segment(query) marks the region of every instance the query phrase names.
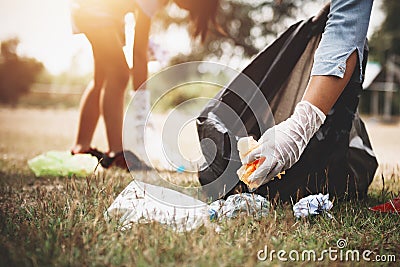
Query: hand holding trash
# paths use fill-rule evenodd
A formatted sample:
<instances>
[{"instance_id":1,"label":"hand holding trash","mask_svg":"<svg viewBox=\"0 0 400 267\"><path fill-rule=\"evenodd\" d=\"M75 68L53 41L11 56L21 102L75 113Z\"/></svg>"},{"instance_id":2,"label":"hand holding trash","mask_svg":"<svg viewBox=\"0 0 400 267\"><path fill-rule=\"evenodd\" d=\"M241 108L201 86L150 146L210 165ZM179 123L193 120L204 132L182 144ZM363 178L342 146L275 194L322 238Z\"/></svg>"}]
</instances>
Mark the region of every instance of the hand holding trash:
<instances>
[{"instance_id":1,"label":"hand holding trash","mask_svg":"<svg viewBox=\"0 0 400 267\"><path fill-rule=\"evenodd\" d=\"M277 125L267 130L261 137L258 142L259 146L249 152L247 156L242 159L243 166L261 158L266 158L249 177L248 180L251 183L255 183L259 186L268 182L279 173L292 167L299 159L309 141L325 120L326 116L320 109L307 101L302 101L297 104L291 117Z\"/></svg>"}]
</instances>

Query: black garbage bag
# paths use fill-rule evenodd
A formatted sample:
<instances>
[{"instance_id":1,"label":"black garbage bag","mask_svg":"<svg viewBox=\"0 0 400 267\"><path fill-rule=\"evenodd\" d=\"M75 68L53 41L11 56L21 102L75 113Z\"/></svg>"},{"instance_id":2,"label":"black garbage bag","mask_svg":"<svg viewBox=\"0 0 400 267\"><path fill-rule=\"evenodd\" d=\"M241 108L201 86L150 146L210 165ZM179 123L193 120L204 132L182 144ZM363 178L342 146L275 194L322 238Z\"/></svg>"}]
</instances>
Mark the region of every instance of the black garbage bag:
<instances>
[{"instance_id":1,"label":"black garbage bag","mask_svg":"<svg viewBox=\"0 0 400 267\"><path fill-rule=\"evenodd\" d=\"M199 180L208 198L213 200L241 192L248 192L247 186L239 180L236 171L241 165L236 145L239 138L252 135L257 140L266 129L288 118L302 97L308 82L312 66L314 53L318 45L327 19L314 23L310 19L294 24L265 49L257 55L247 67L227 86L220 91L205 107L197 119L196 123L202 151L207 162L199 170ZM254 192L269 198L282 201L295 200L310 194L327 193L340 199L348 197L355 198L364 198L378 166L364 125L357 112L357 108L362 87L360 83L350 81L328 115L326 121L312 139L297 163L289 169L281 179L275 179L260 187ZM366 50L363 64L365 68L367 54Z\"/></svg>"}]
</instances>

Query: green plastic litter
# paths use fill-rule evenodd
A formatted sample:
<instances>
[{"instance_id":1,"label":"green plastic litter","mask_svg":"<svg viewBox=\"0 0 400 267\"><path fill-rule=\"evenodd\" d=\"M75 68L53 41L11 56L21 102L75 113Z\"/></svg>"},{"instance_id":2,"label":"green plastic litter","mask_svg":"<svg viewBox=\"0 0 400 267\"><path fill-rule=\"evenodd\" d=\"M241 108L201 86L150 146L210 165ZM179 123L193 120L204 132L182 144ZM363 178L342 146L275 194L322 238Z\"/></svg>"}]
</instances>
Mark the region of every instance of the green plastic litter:
<instances>
[{"instance_id":1,"label":"green plastic litter","mask_svg":"<svg viewBox=\"0 0 400 267\"><path fill-rule=\"evenodd\" d=\"M36 177L41 176L70 176L75 175L80 177L84 177L91 174L95 171L98 162L97 158L91 155L87 154L79 154L73 155L68 151L50 151L35 157L35 158L28 160L28 165L34 173Z\"/></svg>"}]
</instances>

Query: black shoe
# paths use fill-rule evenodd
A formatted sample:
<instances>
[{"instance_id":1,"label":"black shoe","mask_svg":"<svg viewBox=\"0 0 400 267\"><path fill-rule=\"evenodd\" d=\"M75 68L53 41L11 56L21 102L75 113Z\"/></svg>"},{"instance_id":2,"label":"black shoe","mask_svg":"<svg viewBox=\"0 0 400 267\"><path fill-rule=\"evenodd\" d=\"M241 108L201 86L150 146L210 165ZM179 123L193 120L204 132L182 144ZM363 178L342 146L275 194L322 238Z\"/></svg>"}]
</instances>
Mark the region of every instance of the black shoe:
<instances>
[{"instance_id":1,"label":"black shoe","mask_svg":"<svg viewBox=\"0 0 400 267\"><path fill-rule=\"evenodd\" d=\"M134 153L128 150L124 150L117 153L112 157L107 156L107 158L102 158L104 159L100 162L102 166L106 168L114 166L120 168L128 170L126 171L147 170L151 170L151 168L137 157Z\"/></svg>"},{"instance_id":2,"label":"black shoe","mask_svg":"<svg viewBox=\"0 0 400 267\"><path fill-rule=\"evenodd\" d=\"M106 157L106 154L94 148L90 148L89 150L76 153L72 151L71 152L72 155L81 154L89 154L95 157L100 161L105 157Z\"/></svg>"}]
</instances>

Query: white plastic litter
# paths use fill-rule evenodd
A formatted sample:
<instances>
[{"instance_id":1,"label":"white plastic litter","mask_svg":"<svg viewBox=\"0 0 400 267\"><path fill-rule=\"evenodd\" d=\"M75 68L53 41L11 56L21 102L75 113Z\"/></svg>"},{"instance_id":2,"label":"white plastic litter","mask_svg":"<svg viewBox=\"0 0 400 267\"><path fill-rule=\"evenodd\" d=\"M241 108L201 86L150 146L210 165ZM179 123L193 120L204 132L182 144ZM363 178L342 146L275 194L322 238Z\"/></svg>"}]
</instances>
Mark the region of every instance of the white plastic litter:
<instances>
[{"instance_id":1,"label":"white plastic litter","mask_svg":"<svg viewBox=\"0 0 400 267\"><path fill-rule=\"evenodd\" d=\"M169 189L137 181L133 181L123 190L107 210L104 215L107 220L113 218L118 219L122 230L129 229L135 223L148 223L152 221L167 225L178 231L190 231L204 224L208 219L207 204L201 201L176 191Z\"/></svg>"},{"instance_id":2,"label":"white plastic litter","mask_svg":"<svg viewBox=\"0 0 400 267\"><path fill-rule=\"evenodd\" d=\"M226 200L218 200L211 203L208 208L209 216L211 221L224 218L234 218L240 215L252 216L258 219L268 214L270 205L269 201L260 195L247 193L242 193L229 196Z\"/></svg>"},{"instance_id":3,"label":"white plastic litter","mask_svg":"<svg viewBox=\"0 0 400 267\"><path fill-rule=\"evenodd\" d=\"M153 221L167 225L180 232L185 231L190 231L197 228L211 220L212 221L224 218L234 218L241 214L254 217L259 218L268 214L270 205L269 201L260 195L246 193L231 195L226 200L219 200L215 201L209 205L201 201L176 191L169 189L137 181L133 181L121 192L104 214L106 220L117 219L123 231L132 227L134 223L148 223Z\"/></svg>"},{"instance_id":4,"label":"white plastic litter","mask_svg":"<svg viewBox=\"0 0 400 267\"><path fill-rule=\"evenodd\" d=\"M293 207L294 214L297 218L304 217L311 215L316 215L320 214L324 212L331 218L332 216L327 211L331 209L333 207L333 203L329 200L329 194L324 195L320 193L321 194L315 195L310 195L306 197L299 200Z\"/></svg>"}]
</instances>

